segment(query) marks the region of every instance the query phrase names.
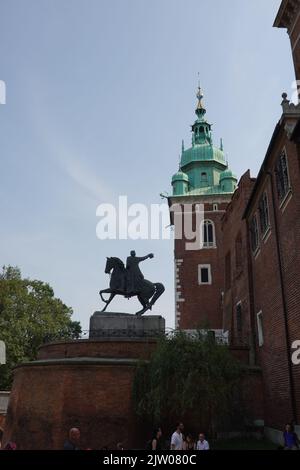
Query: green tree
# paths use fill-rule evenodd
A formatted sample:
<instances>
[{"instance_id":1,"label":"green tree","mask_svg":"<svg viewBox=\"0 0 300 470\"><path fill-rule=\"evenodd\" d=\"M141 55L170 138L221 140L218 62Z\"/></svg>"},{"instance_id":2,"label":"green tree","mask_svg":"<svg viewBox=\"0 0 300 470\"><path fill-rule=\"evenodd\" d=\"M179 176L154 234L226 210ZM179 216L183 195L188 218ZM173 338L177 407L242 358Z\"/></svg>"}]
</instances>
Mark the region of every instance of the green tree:
<instances>
[{"instance_id":1,"label":"green tree","mask_svg":"<svg viewBox=\"0 0 300 470\"><path fill-rule=\"evenodd\" d=\"M59 299L55 298L53 289L48 284L38 280L22 279L20 268L8 266L3 268L0 278L0 340L4 341L6 345L7 364L0 366L0 389L8 389L11 384L13 367L21 362L34 360L37 356L38 347L44 342L53 339L71 338L76 339L81 335L81 323L71 320L72 309L68 307Z\"/></svg>"},{"instance_id":2,"label":"green tree","mask_svg":"<svg viewBox=\"0 0 300 470\"><path fill-rule=\"evenodd\" d=\"M233 357L226 345L217 344L211 336L199 331L193 339L182 331L178 331L170 338L164 337L159 341L158 345L149 362L141 362L136 371L133 389L134 404L137 414L142 418L154 423L170 422L185 416L192 416L195 421L209 423L211 433L233 410L234 402L233 397L238 394L238 385L242 370L240 363Z\"/></svg>"}]
</instances>

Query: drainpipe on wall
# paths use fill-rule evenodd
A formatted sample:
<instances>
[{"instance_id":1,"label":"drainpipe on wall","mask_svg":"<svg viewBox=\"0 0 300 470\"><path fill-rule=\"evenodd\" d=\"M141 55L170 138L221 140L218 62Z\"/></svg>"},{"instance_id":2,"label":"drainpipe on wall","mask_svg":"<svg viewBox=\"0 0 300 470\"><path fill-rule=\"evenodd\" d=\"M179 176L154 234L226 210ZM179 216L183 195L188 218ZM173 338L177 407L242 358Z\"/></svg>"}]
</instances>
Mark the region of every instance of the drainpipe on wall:
<instances>
[{"instance_id":1,"label":"drainpipe on wall","mask_svg":"<svg viewBox=\"0 0 300 470\"><path fill-rule=\"evenodd\" d=\"M276 242L276 246L279 266L280 282L282 295L283 311L284 315L285 335L287 346L287 352L288 366L290 385L292 410L294 423L297 423L297 409L295 391L295 386L292 368L292 364L290 350L290 344L291 346L289 329L288 325L287 308L286 296L283 278L283 273L281 253L279 238L278 223L277 215L275 207L274 183L273 179L273 175L269 170L265 173L270 177L272 197L273 214L274 218L274 223Z\"/></svg>"},{"instance_id":2,"label":"drainpipe on wall","mask_svg":"<svg viewBox=\"0 0 300 470\"><path fill-rule=\"evenodd\" d=\"M255 316L254 301L253 278L253 274L251 253L251 249L249 235L249 227L248 220L246 220L246 232L247 254L248 252L247 258L248 280L249 291L250 313L250 319L251 331L249 339L250 346L249 357L249 365L256 365L256 351L255 347L256 343L256 327Z\"/></svg>"}]
</instances>

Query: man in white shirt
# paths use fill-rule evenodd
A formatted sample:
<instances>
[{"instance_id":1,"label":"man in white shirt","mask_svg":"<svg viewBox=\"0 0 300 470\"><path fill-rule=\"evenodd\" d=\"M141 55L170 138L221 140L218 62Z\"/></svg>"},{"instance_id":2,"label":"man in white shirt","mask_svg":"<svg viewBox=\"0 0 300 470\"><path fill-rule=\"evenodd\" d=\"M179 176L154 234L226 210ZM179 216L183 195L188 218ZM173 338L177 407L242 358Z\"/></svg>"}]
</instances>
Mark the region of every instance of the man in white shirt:
<instances>
[{"instance_id":1,"label":"man in white shirt","mask_svg":"<svg viewBox=\"0 0 300 470\"><path fill-rule=\"evenodd\" d=\"M172 434L171 441L171 450L183 450L183 437L182 432L184 428L184 427L183 423L178 423L176 427L176 431Z\"/></svg>"},{"instance_id":2,"label":"man in white shirt","mask_svg":"<svg viewBox=\"0 0 300 470\"><path fill-rule=\"evenodd\" d=\"M205 435L202 433L200 433L199 436L199 440L197 442L196 450L209 450L209 444L205 439Z\"/></svg>"}]
</instances>

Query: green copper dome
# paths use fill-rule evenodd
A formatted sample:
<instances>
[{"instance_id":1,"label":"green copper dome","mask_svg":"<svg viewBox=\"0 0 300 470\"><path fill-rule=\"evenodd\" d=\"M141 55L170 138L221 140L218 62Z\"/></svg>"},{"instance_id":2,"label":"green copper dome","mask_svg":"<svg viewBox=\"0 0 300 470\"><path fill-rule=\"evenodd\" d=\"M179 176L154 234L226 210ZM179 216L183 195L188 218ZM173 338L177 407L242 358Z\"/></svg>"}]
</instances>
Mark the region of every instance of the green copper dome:
<instances>
[{"instance_id":1,"label":"green copper dome","mask_svg":"<svg viewBox=\"0 0 300 470\"><path fill-rule=\"evenodd\" d=\"M220 177L220 181L227 178L232 178L237 180L237 178L230 169L228 169L221 173Z\"/></svg>"},{"instance_id":2,"label":"green copper dome","mask_svg":"<svg viewBox=\"0 0 300 470\"><path fill-rule=\"evenodd\" d=\"M177 181L186 181L188 182L189 180L188 175L181 171L178 171L178 172L174 174L172 178L172 182Z\"/></svg>"},{"instance_id":3,"label":"green copper dome","mask_svg":"<svg viewBox=\"0 0 300 470\"><path fill-rule=\"evenodd\" d=\"M214 160L226 166L226 163L223 151L209 143L205 143L201 144L196 144L182 153L181 162L181 166L182 168L194 162L206 161L210 161Z\"/></svg>"},{"instance_id":4,"label":"green copper dome","mask_svg":"<svg viewBox=\"0 0 300 470\"><path fill-rule=\"evenodd\" d=\"M192 126L192 146L185 150L183 142L180 163L180 170L172 177L173 195L177 196L184 195L197 195L212 194L233 193L236 187L237 180L235 176L229 168L224 155L222 139L219 147L213 145L211 125L205 118L206 110L202 102L203 95L199 86L197 93L198 102L195 111L197 118Z\"/></svg>"},{"instance_id":5,"label":"green copper dome","mask_svg":"<svg viewBox=\"0 0 300 470\"><path fill-rule=\"evenodd\" d=\"M179 170L176 174L173 175L172 180L173 191L173 195L179 196L187 193L189 188L189 180L188 175L183 172Z\"/></svg>"}]
</instances>

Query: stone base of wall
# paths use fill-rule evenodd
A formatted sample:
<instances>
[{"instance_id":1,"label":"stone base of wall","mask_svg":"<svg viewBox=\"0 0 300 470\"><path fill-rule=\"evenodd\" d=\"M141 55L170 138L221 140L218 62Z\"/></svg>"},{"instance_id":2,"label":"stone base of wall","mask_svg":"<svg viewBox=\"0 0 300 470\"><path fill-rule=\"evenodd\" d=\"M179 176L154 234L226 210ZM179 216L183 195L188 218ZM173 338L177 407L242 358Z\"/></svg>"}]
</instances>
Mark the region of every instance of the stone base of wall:
<instances>
[{"instance_id":1,"label":"stone base of wall","mask_svg":"<svg viewBox=\"0 0 300 470\"><path fill-rule=\"evenodd\" d=\"M264 429L264 434L267 439L276 444L279 446L283 446L283 440L282 436L283 432L282 430L278 430L274 428L268 427L266 426Z\"/></svg>"}]
</instances>

